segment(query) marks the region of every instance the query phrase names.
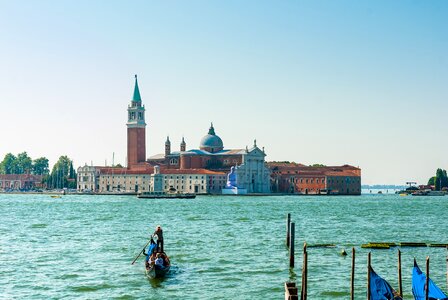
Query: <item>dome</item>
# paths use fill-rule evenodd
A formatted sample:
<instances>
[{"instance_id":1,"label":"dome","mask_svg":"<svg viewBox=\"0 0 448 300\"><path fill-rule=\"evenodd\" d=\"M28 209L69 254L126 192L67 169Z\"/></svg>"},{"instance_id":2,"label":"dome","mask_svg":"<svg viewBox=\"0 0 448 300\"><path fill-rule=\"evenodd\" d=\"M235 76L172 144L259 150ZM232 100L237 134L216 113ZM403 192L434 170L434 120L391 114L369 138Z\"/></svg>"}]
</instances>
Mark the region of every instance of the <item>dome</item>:
<instances>
[{"instance_id":1,"label":"dome","mask_svg":"<svg viewBox=\"0 0 448 300\"><path fill-rule=\"evenodd\" d=\"M201 150L205 150L213 153L214 152L219 151L223 149L223 143L220 137L216 135L214 131L213 125L212 123L208 133L208 134L204 136L201 140L200 144L200 148Z\"/></svg>"},{"instance_id":2,"label":"dome","mask_svg":"<svg viewBox=\"0 0 448 300\"><path fill-rule=\"evenodd\" d=\"M216 135L212 135L208 134L202 138L200 144L200 148L207 147L221 148L223 147L223 143L220 137Z\"/></svg>"}]
</instances>

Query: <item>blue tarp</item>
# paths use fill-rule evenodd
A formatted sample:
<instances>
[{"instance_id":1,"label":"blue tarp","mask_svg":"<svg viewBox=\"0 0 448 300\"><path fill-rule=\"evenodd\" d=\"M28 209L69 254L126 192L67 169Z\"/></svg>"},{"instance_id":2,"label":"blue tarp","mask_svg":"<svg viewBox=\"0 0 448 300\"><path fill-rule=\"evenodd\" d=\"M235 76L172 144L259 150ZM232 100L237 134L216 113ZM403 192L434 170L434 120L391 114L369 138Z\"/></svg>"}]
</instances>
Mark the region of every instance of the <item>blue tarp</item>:
<instances>
[{"instance_id":1,"label":"blue tarp","mask_svg":"<svg viewBox=\"0 0 448 300\"><path fill-rule=\"evenodd\" d=\"M396 291L392 288L388 282L375 273L373 269L370 266L370 299L373 300L398 300L402 299Z\"/></svg>"},{"instance_id":2,"label":"blue tarp","mask_svg":"<svg viewBox=\"0 0 448 300\"><path fill-rule=\"evenodd\" d=\"M151 255L156 248L157 246L157 245L151 238L151 243L149 247L148 246L148 250L147 255L145 260L147 261L145 262L148 262Z\"/></svg>"},{"instance_id":3,"label":"blue tarp","mask_svg":"<svg viewBox=\"0 0 448 300\"><path fill-rule=\"evenodd\" d=\"M414 258L414 265L412 277L412 290L415 300L425 300L426 294L425 296L426 288L426 276L420 269L417 264ZM430 300L448 300L447 296L435 284L430 278L429 280L429 291L428 295Z\"/></svg>"}]
</instances>

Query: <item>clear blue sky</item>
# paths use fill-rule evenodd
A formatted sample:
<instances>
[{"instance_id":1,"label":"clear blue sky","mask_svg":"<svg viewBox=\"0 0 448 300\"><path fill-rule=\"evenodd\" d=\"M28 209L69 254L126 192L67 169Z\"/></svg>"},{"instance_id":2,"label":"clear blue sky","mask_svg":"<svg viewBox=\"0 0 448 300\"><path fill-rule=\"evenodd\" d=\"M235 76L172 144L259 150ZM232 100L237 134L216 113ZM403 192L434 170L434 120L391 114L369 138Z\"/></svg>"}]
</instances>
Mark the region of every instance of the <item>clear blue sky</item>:
<instances>
[{"instance_id":1,"label":"clear blue sky","mask_svg":"<svg viewBox=\"0 0 448 300\"><path fill-rule=\"evenodd\" d=\"M77 166L92 162L96 165L110 164L115 151L115 163L124 163L126 155L126 110L133 93L133 75L138 73L141 95L147 110L147 157L162 152L166 135L170 135L173 149L177 149L183 135L189 149L196 148L212 121L226 148L243 148L256 138L258 146L264 146L269 160L288 160L306 164L319 163L335 165L348 163L362 168L363 183L403 183L409 180L425 183L438 167L448 168L447 110L448 106L448 1L139 1L0 1L0 160L7 152L18 153L26 150L32 158L47 156L53 165L60 155L68 155Z\"/></svg>"}]
</instances>

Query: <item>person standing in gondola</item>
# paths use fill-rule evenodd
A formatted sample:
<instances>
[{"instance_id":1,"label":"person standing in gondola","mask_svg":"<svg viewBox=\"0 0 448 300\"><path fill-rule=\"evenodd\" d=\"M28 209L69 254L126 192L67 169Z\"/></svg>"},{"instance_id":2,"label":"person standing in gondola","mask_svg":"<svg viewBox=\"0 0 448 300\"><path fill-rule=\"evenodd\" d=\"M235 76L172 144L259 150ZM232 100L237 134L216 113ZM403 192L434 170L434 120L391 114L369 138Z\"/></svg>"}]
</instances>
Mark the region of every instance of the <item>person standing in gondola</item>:
<instances>
[{"instance_id":1,"label":"person standing in gondola","mask_svg":"<svg viewBox=\"0 0 448 300\"><path fill-rule=\"evenodd\" d=\"M160 225L157 225L155 232L154 232L153 236L156 235L157 237L157 252L163 252L163 233L162 229Z\"/></svg>"}]
</instances>

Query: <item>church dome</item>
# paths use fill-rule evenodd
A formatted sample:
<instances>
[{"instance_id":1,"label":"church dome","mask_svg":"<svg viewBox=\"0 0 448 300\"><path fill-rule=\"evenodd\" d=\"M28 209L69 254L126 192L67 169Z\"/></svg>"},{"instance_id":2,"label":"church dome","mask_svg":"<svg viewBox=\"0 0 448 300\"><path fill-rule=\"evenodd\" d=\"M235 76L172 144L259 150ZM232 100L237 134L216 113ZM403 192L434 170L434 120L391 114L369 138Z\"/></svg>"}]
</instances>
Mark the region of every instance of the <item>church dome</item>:
<instances>
[{"instance_id":1,"label":"church dome","mask_svg":"<svg viewBox=\"0 0 448 300\"><path fill-rule=\"evenodd\" d=\"M208 134L204 136L201 140L200 145L200 149L203 150L214 153L215 152L223 150L223 143L220 137L216 135L214 129L213 125L212 123L208 133Z\"/></svg>"}]
</instances>

